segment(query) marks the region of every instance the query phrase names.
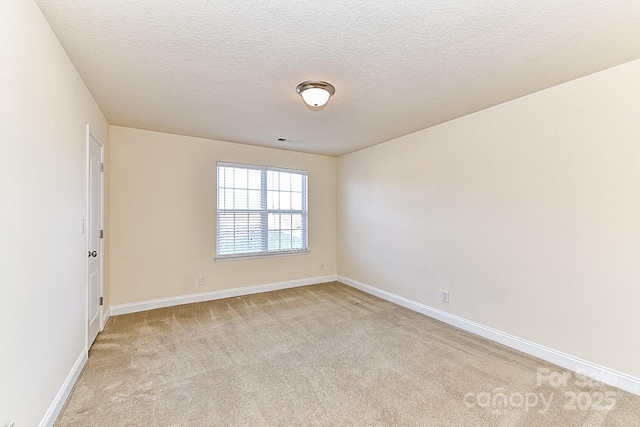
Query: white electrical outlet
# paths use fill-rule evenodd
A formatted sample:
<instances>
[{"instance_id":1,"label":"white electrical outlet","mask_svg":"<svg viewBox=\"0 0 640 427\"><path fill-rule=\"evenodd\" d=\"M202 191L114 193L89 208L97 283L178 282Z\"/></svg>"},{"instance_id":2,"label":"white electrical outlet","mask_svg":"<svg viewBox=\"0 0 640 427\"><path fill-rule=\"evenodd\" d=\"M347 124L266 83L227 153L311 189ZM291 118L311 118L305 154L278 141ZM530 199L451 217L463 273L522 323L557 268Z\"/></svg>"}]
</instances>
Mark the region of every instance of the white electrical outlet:
<instances>
[{"instance_id":1,"label":"white electrical outlet","mask_svg":"<svg viewBox=\"0 0 640 427\"><path fill-rule=\"evenodd\" d=\"M320 270L323 271L324 271L325 267L323 263L321 263L320 266Z\"/></svg>"},{"instance_id":2,"label":"white electrical outlet","mask_svg":"<svg viewBox=\"0 0 640 427\"><path fill-rule=\"evenodd\" d=\"M442 290L442 301L446 303L449 303L449 291Z\"/></svg>"},{"instance_id":3,"label":"white electrical outlet","mask_svg":"<svg viewBox=\"0 0 640 427\"><path fill-rule=\"evenodd\" d=\"M205 276L199 276L198 281L198 285L200 286L205 285L206 281L206 280Z\"/></svg>"}]
</instances>

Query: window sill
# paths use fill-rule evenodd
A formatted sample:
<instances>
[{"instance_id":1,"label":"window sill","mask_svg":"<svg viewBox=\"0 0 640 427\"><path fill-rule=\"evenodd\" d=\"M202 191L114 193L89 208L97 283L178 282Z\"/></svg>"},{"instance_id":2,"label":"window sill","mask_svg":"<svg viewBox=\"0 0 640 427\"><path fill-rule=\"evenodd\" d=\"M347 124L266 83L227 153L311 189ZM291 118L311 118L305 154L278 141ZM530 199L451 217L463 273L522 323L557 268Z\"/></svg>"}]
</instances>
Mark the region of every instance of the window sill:
<instances>
[{"instance_id":1,"label":"window sill","mask_svg":"<svg viewBox=\"0 0 640 427\"><path fill-rule=\"evenodd\" d=\"M279 257L290 256L307 255L311 252L308 250L300 250L298 251L279 252L271 253L252 254L240 255L232 255L220 256L214 257L215 261L218 262L236 261L243 260L253 260L258 259Z\"/></svg>"}]
</instances>

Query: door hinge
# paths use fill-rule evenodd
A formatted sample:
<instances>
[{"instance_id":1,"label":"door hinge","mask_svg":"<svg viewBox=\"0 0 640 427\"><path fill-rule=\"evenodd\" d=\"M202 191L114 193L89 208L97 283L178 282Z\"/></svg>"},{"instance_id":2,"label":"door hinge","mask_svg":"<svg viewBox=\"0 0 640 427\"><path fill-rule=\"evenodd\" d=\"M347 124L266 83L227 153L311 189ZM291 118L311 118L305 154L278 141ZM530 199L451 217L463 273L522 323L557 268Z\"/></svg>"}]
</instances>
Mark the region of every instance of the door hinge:
<instances>
[{"instance_id":1,"label":"door hinge","mask_svg":"<svg viewBox=\"0 0 640 427\"><path fill-rule=\"evenodd\" d=\"M103 238L103 230L100 230L100 238Z\"/></svg>"},{"instance_id":2,"label":"door hinge","mask_svg":"<svg viewBox=\"0 0 640 427\"><path fill-rule=\"evenodd\" d=\"M104 305L103 304L103 297L100 297L100 306Z\"/></svg>"},{"instance_id":3,"label":"door hinge","mask_svg":"<svg viewBox=\"0 0 640 427\"><path fill-rule=\"evenodd\" d=\"M100 171L103 172L104 172L104 163L100 163Z\"/></svg>"}]
</instances>

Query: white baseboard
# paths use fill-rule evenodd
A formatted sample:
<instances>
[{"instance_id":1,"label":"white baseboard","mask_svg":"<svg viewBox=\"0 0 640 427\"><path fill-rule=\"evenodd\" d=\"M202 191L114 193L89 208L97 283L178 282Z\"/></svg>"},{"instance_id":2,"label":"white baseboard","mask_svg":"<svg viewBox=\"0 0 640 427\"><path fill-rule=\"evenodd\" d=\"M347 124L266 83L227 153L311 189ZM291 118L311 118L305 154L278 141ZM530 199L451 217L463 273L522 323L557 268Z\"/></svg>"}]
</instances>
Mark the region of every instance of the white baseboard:
<instances>
[{"instance_id":1,"label":"white baseboard","mask_svg":"<svg viewBox=\"0 0 640 427\"><path fill-rule=\"evenodd\" d=\"M185 304L208 301L227 298L271 291L291 288L334 281L337 279L337 275L328 275L273 283L229 289L174 297L116 305L110 306L110 314L114 316L119 315Z\"/></svg>"},{"instance_id":2,"label":"white baseboard","mask_svg":"<svg viewBox=\"0 0 640 427\"><path fill-rule=\"evenodd\" d=\"M38 427L52 427L61 411L83 368L88 359L88 351L86 347L77 360L61 387Z\"/></svg>"},{"instance_id":3,"label":"white baseboard","mask_svg":"<svg viewBox=\"0 0 640 427\"><path fill-rule=\"evenodd\" d=\"M552 363L577 373L611 385L640 396L640 379L552 349L520 338L440 310L342 276L338 275L337 280L340 282L362 291L464 330L538 358Z\"/></svg>"}]
</instances>

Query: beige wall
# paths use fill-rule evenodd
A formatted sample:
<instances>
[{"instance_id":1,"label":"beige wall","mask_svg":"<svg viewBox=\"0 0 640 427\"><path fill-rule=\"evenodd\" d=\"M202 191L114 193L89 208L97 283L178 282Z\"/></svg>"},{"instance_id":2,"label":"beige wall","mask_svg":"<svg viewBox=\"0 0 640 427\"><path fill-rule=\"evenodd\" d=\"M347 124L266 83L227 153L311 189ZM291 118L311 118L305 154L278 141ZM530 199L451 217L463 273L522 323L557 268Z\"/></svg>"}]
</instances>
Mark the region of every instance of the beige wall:
<instances>
[{"instance_id":1,"label":"beige wall","mask_svg":"<svg viewBox=\"0 0 640 427\"><path fill-rule=\"evenodd\" d=\"M108 143L108 124L53 33L34 2L29 0L2 0L0 16L0 377L0 425L4 426L14 419L17 427L39 425L86 344L85 235L81 233L81 222L85 215L86 123L90 124L96 137L104 144Z\"/></svg>"},{"instance_id":2,"label":"beige wall","mask_svg":"<svg viewBox=\"0 0 640 427\"><path fill-rule=\"evenodd\" d=\"M336 244L335 194L336 158L328 157L112 126L110 130L111 138L111 301L113 305L305 278L336 274L335 248ZM216 161L226 161L302 169L309 171L309 254L250 260L218 262L214 261L216 236ZM196 278L201 275L206 276L206 285L198 286ZM320 263L325 264L325 271L320 271Z\"/></svg>"},{"instance_id":3,"label":"beige wall","mask_svg":"<svg viewBox=\"0 0 640 427\"><path fill-rule=\"evenodd\" d=\"M640 321L640 74L640 60L605 71L367 149L338 159L338 248L339 274L534 342L640 378L640 343L635 332ZM450 304L441 303L440 290L450 290Z\"/></svg>"}]
</instances>

